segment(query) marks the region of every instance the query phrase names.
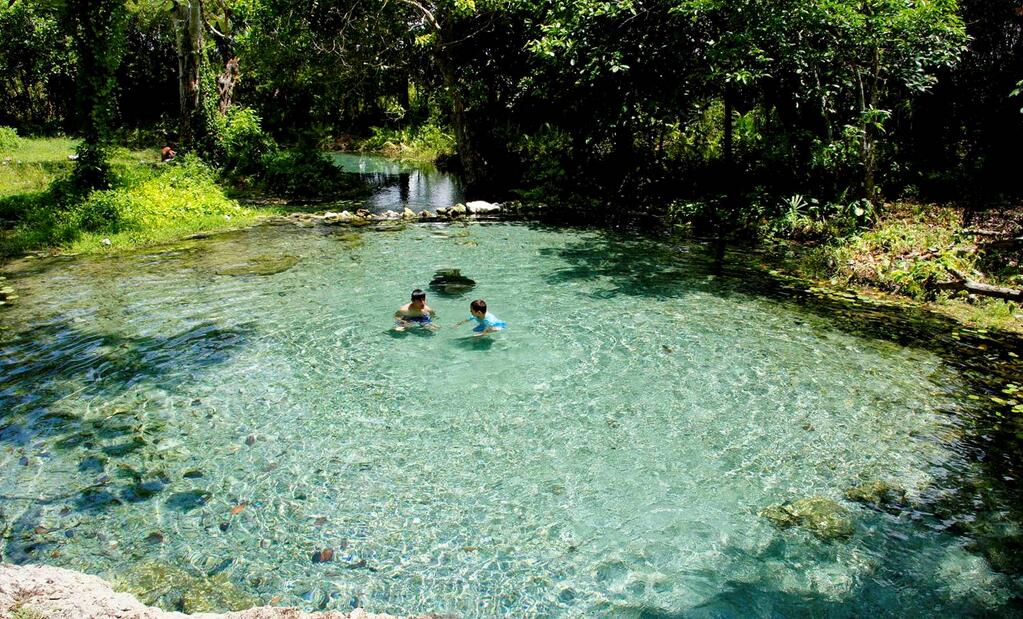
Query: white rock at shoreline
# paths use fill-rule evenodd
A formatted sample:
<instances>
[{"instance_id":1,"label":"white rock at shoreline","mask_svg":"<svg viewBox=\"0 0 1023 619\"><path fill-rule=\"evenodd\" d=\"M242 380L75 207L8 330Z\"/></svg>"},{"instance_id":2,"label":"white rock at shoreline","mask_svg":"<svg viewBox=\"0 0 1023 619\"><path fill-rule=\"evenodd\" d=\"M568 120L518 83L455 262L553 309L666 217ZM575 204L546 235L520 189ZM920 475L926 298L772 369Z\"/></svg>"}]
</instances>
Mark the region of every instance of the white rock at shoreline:
<instances>
[{"instance_id":1,"label":"white rock at shoreline","mask_svg":"<svg viewBox=\"0 0 1023 619\"><path fill-rule=\"evenodd\" d=\"M11 617L16 610L52 619L316 619L396 619L390 615L368 613L360 608L348 613L337 612L305 613L296 608L263 606L230 613L201 613L190 615L177 612L169 612L142 604L133 595L114 591L108 583L97 577L66 569L39 565L19 566L0 563L0 617Z\"/></svg>"},{"instance_id":2,"label":"white rock at shoreline","mask_svg":"<svg viewBox=\"0 0 1023 619\"><path fill-rule=\"evenodd\" d=\"M500 211L501 209L500 205L484 201L472 201L465 204L469 213L474 214L488 213Z\"/></svg>"}]
</instances>

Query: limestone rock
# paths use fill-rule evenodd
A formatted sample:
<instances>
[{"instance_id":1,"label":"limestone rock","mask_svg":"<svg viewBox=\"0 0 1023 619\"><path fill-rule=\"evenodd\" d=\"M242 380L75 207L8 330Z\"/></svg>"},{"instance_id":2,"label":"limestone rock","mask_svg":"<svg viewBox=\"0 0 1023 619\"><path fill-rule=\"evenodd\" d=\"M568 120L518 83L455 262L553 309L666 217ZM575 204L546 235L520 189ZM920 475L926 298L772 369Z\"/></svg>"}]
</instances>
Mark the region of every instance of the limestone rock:
<instances>
[{"instance_id":1,"label":"limestone rock","mask_svg":"<svg viewBox=\"0 0 1023 619\"><path fill-rule=\"evenodd\" d=\"M903 503L906 498L906 490L899 486L880 480L874 480L845 490L845 497L850 501L872 505L877 507L897 505Z\"/></svg>"},{"instance_id":2,"label":"limestone rock","mask_svg":"<svg viewBox=\"0 0 1023 619\"><path fill-rule=\"evenodd\" d=\"M416 213L407 207L403 209L401 217L404 219L413 219L417 217Z\"/></svg>"},{"instance_id":3,"label":"limestone rock","mask_svg":"<svg viewBox=\"0 0 1023 619\"><path fill-rule=\"evenodd\" d=\"M466 206L463 204L456 204L456 205L447 210L447 215L452 218L465 216L468 212Z\"/></svg>"},{"instance_id":4,"label":"limestone rock","mask_svg":"<svg viewBox=\"0 0 1023 619\"><path fill-rule=\"evenodd\" d=\"M0 565L0 617L44 617L48 619L122 619L126 618L137 619L396 619L390 615L368 613L362 609L345 612L305 613L295 608L266 606L252 607L238 612L183 614L145 605L129 593L117 592L105 581L97 577L66 569L37 565ZM206 587L203 591L212 595L226 595ZM193 599L196 592L184 592L181 596ZM227 580L223 578L215 584L222 587ZM239 598L227 604L240 604L243 598ZM198 577L190 576L194 580L216 580ZM234 588L228 581L227 587Z\"/></svg>"},{"instance_id":5,"label":"limestone rock","mask_svg":"<svg viewBox=\"0 0 1023 619\"><path fill-rule=\"evenodd\" d=\"M474 214L481 214L497 212L501 210L500 205L484 201L472 201L465 204L469 213Z\"/></svg>"},{"instance_id":6,"label":"limestone rock","mask_svg":"<svg viewBox=\"0 0 1023 619\"><path fill-rule=\"evenodd\" d=\"M794 502L765 508L759 514L781 527L799 526L809 531L819 538L826 541L849 538L854 532L854 526L849 512L835 501L822 497L807 497Z\"/></svg>"},{"instance_id":7,"label":"limestone rock","mask_svg":"<svg viewBox=\"0 0 1023 619\"><path fill-rule=\"evenodd\" d=\"M418 213L419 217L424 219L433 218L434 214L430 213L429 211L424 209Z\"/></svg>"},{"instance_id":8,"label":"limestone rock","mask_svg":"<svg viewBox=\"0 0 1023 619\"><path fill-rule=\"evenodd\" d=\"M472 290L477 283L473 280L460 274L460 269L443 269L437 271L433 279L429 284L430 289L442 295L456 296Z\"/></svg>"}]
</instances>

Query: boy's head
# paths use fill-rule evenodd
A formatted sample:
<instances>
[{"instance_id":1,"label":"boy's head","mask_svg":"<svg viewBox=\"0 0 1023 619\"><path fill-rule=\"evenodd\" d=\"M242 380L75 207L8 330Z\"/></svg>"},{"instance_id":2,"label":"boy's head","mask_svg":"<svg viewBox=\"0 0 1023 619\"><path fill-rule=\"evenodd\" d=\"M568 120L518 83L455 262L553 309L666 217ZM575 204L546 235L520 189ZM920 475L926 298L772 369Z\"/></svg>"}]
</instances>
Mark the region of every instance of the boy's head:
<instances>
[{"instance_id":1,"label":"boy's head","mask_svg":"<svg viewBox=\"0 0 1023 619\"><path fill-rule=\"evenodd\" d=\"M412 304L420 305L425 304L426 297L426 293L420 289L416 289L412 291L411 298Z\"/></svg>"},{"instance_id":2,"label":"boy's head","mask_svg":"<svg viewBox=\"0 0 1023 619\"><path fill-rule=\"evenodd\" d=\"M470 312L474 315L479 314L485 316L487 311L487 305L485 301L481 299L478 299L471 302L470 307Z\"/></svg>"}]
</instances>

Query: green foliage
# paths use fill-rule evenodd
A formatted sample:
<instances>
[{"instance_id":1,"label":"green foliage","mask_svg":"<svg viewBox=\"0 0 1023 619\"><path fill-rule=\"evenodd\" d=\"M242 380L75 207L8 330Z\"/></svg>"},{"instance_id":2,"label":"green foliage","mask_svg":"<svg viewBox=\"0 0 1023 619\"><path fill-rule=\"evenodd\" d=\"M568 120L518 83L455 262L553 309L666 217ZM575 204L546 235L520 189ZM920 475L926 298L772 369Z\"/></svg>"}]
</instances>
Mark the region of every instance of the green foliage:
<instances>
[{"instance_id":1,"label":"green foliage","mask_svg":"<svg viewBox=\"0 0 1023 619\"><path fill-rule=\"evenodd\" d=\"M229 174L250 174L261 170L265 159L276 154L278 147L272 136L263 130L260 117L250 108L231 107L226 116L221 134L224 152L223 163L225 171Z\"/></svg>"},{"instance_id":2,"label":"green foliage","mask_svg":"<svg viewBox=\"0 0 1023 619\"><path fill-rule=\"evenodd\" d=\"M365 192L365 185L357 176L346 173L317 150L310 148L273 152L263 158L263 169L259 176L261 183L266 190L274 194L283 196L340 199L354 197Z\"/></svg>"},{"instance_id":3,"label":"green foliage","mask_svg":"<svg viewBox=\"0 0 1023 619\"><path fill-rule=\"evenodd\" d=\"M429 122L421 125L395 129L380 127L371 127L372 135L358 145L358 150L382 153L388 156L407 159L434 160L442 156L451 155L455 150L455 142L451 133L434 123Z\"/></svg>"},{"instance_id":4,"label":"green foliage","mask_svg":"<svg viewBox=\"0 0 1023 619\"><path fill-rule=\"evenodd\" d=\"M542 202L557 198L567 188L571 149L570 137L564 132L552 127L544 127L535 134L521 136L519 142L514 147L518 157L526 163L523 179L524 189L519 191L523 199Z\"/></svg>"},{"instance_id":5,"label":"green foliage","mask_svg":"<svg viewBox=\"0 0 1023 619\"><path fill-rule=\"evenodd\" d=\"M97 251L146 245L196 231L243 224L263 213L243 208L225 196L218 184L216 172L194 156L186 156L166 166L138 167L120 175L112 188L89 192L83 197L70 183L56 181L46 191L16 195L0 199L0 216L19 221L14 228L3 233L0 239L0 255L11 255L39 248L60 247L74 251ZM107 238L111 244L102 243Z\"/></svg>"},{"instance_id":6,"label":"green foliage","mask_svg":"<svg viewBox=\"0 0 1023 619\"><path fill-rule=\"evenodd\" d=\"M70 38L53 3L21 1L0 3L0 80L0 123L36 130L50 129L62 123L70 113L73 102L73 84L77 61Z\"/></svg>"},{"instance_id":7,"label":"green foliage","mask_svg":"<svg viewBox=\"0 0 1023 619\"><path fill-rule=\"evenodd\" d=\"M6 154L18 147L21 142L16 130L12 127L0 126L0 154Z\"/></svg>"},{"instance_id":8,"label":"green foliage","mask_svg":"<svg viewBox=\"0 0 1023 619\"><path fill-rule=\"evenodd\" d=\"M108 187L111 181L107 159L107 153L115 110L116 72L123 56L124 46L125 5L122 0L67 0L67 9L73 25L72 34L78 55L79 72L76 96L82 125L82 143L78 150L78 157L74 172L74 183L84 189Z\"/></svg>"},{"instance_id":9,"label":"green foliage","mask_svg":"<svg viewBox=\"0 0 1023 619\"><path fill-rule=\"evenodd\" d=\"M804 273L813 277L831 279L837 281L868 283L879 288L923 300L929 295L928 282L948 279L948 267L969 273L977 259L976 253L957 236L960 228L959 214L954 209L914 204L898 204L876 222L874 226L859 234L843 239L835 238L829 243L816 248L802 258L801 267Z\"/></svg>"}]
</instances>

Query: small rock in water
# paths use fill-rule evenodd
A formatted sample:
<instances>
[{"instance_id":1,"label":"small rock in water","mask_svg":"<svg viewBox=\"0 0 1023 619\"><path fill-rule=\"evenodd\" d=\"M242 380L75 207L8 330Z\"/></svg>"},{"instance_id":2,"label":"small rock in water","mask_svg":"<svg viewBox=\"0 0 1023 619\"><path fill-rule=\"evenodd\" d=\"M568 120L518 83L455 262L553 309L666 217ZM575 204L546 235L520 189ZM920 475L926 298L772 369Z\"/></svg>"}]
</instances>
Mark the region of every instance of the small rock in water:
<instances>
[{"instance_id":1,"label":"small rock in water","mask_svg":"<svg viewBox=\"0 0 1023 619\"><path fill-rule=\"evenodd\" d=\"M477 283L473 280L460 274L460 269L443 269L436 271L433 279L429 284L430 289L441 294L454 296L463 294L473 289Z\"/></svg>"},{"instance_id":2,"label":"small rock in water","mask_svg":"<svg viewBox=\"0 0 1023 619\"><path fill-rule=\"evenodd\" d=\"M323 563L333 561L334 557L334 550L330 548L326 548L321 550L315 551L312 556L312 563Z\"/></svg>"},{"instance_id":3,"label":"small rock in water","mask_svg":"<svg viewBox=\"0 0 1023 619\"><path fill-rule=\"evenodd\" d=\"M30 462L29 458L25 456L22 456L19 460L19 465L24 466L28 466Z\"/></svg>"},{"instance_id":4,"label":"small rock in water","mask_svg":"<svg viewBox=\"0 0 1023 619\"><path fill-rule=\"evenodd\" d=\"M183 474L183 478L190 479L202 478L204 475L202 471L196 470L189 470Z\"/></svg>"},{"instance_id":5,"label":"small rock in water","mask_svg":"<svg viewBox=\"0 0 1023 619\"><path fill-rule=\"evenodd\" d=\"M250 435L246 438L245 443L247 446L251 446L256 442L256 438L255 435Z\"/></svg>"},{"instance_id":6,"label":"small rock in water","mask_svg":"<svg viewBox=\"0 0 1023 619\"><path fill-rule=\"evenodd\" d=\"M191 406L198 406L202 403L200 399L193 399L191 402Z\"/></svg>"},{"instance_id":7,"label":"small rock in water","mask_svg":"<svg viewBox=\"0 0 1023 619\"><path fill-rule=\"evenodd\" d=\"M322 526L327 522L327 518L322 516L321 517L317 517L314 522L315 527L316 526Z\"/></svg>"},{"instance_id":8,"label":"small rock in water","mask_svg":"<svg viewBox=\"0 0 1023 619\"><path fill-rule=\"evenodd\" d=\"M145 539L146 542L150 544L162 544L165 539L163 534L159 532L151 532Z\"/></svg>"},{"instance_id":9,"label":"small rock in water","mask_svg":"<svg viewBox=\"0 0 1023 619\"><path fill-rule=\"evenodd\" d=\"M221 532L225 532L230 526L230 523L226 521L219 523L218 527Z\"/></svg>"}]
</instances>

